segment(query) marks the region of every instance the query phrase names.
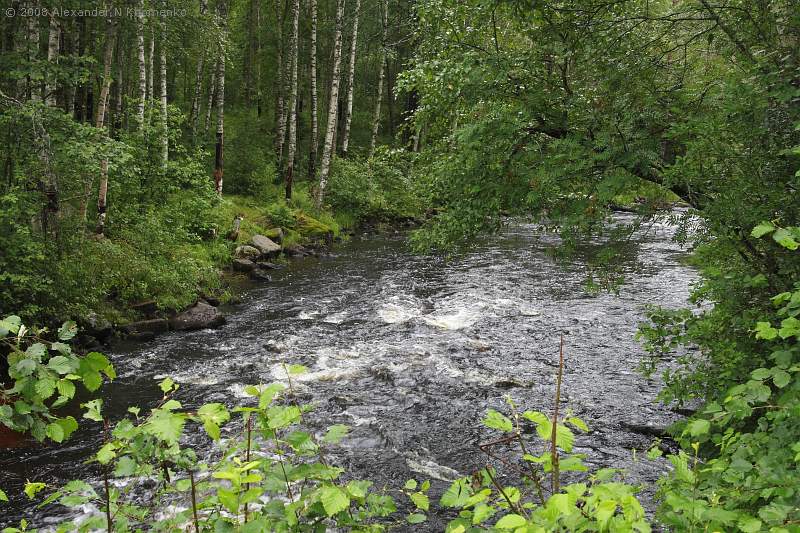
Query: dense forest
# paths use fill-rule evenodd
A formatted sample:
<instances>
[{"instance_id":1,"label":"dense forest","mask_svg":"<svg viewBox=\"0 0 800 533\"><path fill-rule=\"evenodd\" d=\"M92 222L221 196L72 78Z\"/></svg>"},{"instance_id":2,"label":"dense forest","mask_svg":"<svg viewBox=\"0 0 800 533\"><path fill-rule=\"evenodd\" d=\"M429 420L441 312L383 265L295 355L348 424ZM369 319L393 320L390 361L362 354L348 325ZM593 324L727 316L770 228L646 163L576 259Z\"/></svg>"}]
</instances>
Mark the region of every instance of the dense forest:
<instances>
[{"instance_id":1,"label":"dense forest","mask_svg":"<svg viewBox=\"0 0 800 533\"><path fill-rule=\"evenodd\" d=\"M387 530L506 531L800 531L800 8L797 0L72 0L2 1L0 73L0 331L0 428L55 447L89 424L104 426L102 442L89 458L97 475L56 488L32 479L22 487L0 486L0 508L26 500L98 511L58 530L261 531ZM242 272L261 284L293 258L325 254L364 228L390 233L403 229L410 250L448 262L473 250L522 220L550 235L549 255L560 265L581 256L584 294L615 294L638 274L624 266L630 243L656 223L668 224L698 277L681 309L647 301L636 336L647 355L629 365L663 382L658 399L685 415L655 441L644 459L662 464L653 506L640 504L638 487L616 469L596 468L577 448L593 423L569 412L562 386L565 352L553 371L552 410L514 403L512 390L502 411L475 405L469 416L495 434L474 452L486 455L486 467L442 487L423 478L390 487L354 479L328 457L349 431L340 423L323 432L308 429L310 407L294 387L309 368L285 361L275 384L247 386L242 399L193 405L170 377L160 382L159 401L110 418L97 394L114 386L116 361L99 353L104 342L158 322L179 330L184 310L236 301ZM203 431L218 452L195 452L184 437ZM0 522L8 532L46 526L37 507L24 524ZM145 502L121 479L156 479Z\"/></svg>"}]
</instances>

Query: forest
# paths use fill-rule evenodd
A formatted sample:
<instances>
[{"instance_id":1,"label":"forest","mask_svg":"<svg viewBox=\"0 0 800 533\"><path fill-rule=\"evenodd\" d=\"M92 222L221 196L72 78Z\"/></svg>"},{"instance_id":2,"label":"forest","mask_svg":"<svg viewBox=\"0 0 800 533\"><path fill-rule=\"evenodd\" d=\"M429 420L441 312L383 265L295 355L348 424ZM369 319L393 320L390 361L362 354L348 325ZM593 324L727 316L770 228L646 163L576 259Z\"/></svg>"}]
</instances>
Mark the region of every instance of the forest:
<instances>
[{"instance_id":1,"label":"forest","mask_svg":"<svg viewBox=\"0 0 800 533\"><path fill-rule=\"evenodd\" d=\"M103 0L0 0L0 527L3 531L397 531L800 532L800 3L796 0Z\"/></svg>"}]
</instances>

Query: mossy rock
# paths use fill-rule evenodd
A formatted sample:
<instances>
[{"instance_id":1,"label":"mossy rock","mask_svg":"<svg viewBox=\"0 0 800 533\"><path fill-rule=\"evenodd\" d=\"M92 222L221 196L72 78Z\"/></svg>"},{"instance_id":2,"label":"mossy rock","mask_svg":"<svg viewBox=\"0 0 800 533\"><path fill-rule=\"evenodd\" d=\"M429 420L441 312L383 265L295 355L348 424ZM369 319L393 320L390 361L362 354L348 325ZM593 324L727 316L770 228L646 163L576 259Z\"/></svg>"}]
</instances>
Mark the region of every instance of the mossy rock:
<instances>
[{"instance_id":1,"label":"mossy rock","mask_svg":"<svg viewBox=\"0 0 800 533\"><path fill-rule=\"evenodd\" d=\"M332 233L332 228L331 228L318 220L305 214L301 214L297 216L297 221L295 229L304 236L322 238Z\"/></svg>"}]
</instances>

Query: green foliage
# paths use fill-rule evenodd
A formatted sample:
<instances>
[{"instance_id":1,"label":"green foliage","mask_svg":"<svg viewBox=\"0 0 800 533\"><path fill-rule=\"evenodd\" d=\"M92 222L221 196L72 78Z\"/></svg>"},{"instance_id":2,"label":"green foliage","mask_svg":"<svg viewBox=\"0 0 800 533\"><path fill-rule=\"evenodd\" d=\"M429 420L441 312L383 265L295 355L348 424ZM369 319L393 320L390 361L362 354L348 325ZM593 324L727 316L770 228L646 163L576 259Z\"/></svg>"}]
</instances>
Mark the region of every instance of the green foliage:
<instances>
[{"instance_id":1,"label":"green foliage","mask_svg":"<svg viewBox=\"0 0 800 533\"><path fill-rule=\"evenodd\" d=\"M76 383L81 383L88 392L95 392L103 384L103 376L112 381L116 376L113 367L105 356L97 352L92 352L82 356L74 354L69 343L78 332L75 322L66 322L53 334L45 328L27 328L18 315L12 315L0 320L0 350L7 353L4 357L8 375L8 388L0 388L0 423L13 430L22 433L29 433L40 442L48 439L61 444L79 427L74 417L60 415L57 409L68 404L76 395Z\"/></svg>"},{"instance_id":2,"label":"green foliage","mask_svg":"<svg viewBox=\"0 0 800 533\"><path fill-rule=\"evenodd\" d=\"M415 186L413 171L413 156L400 150L389 150L381 148L369 160L339 159L335 161L329 183L326 201L334 211L347 213L357 220L381 221L417 217L422 210Z\"/></svg>"}]
</instances>

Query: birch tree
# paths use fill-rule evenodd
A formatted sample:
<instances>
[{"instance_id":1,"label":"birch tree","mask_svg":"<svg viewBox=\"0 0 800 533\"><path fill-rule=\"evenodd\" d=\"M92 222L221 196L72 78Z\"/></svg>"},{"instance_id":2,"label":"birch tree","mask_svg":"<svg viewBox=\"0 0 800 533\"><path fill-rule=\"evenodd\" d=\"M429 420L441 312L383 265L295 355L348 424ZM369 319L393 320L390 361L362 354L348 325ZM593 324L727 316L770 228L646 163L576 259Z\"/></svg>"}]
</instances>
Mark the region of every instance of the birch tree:
<instances>
[{"instance_id":1,"label":"birch tree","mask_svg":"<svg viewBox=\"0 0 800 533\"><path fill-rule=\"evenodd\" d=\"M361 0L356 0L355 9L353 19L352 39L349 59L348 80L348 88L345 115L345 119L342 143L342 156L346 158L348 150L350 130L352 118L352 113L354 93L354 86L358 29Z\"/></svg>"},{"instance_id":2,"label":"birch tree","mask_svg":"<svg viewBox=\"0 0 800 533\"><path fill-rule=\"evenodd\" d=\"M282 33L285 11L280 8L281 0L276 0L276 5L278 16L277 41L277 66L278 78L276 81L276 92L277 96L275 117L276 116L275 142L276 166L279 177L282 167L282 155L285 138L287 121L287 107L285 99L286 92L286 82L284 48Z\"/></svg>"},{"instance_id":3,"label":"birch tree","mask_svg":"<svg viewBox=\"0 0 800 533\"><path fill-rule=\"evenodd\" d=\"M382 22L382 32L381 45L380 64L377 89L375 106L373 115L371 136L369 152L369 158L374 155L380 123L383 91L383 86L386 72L387 50L388 22L388 0L383 0L381 16Z\"/></svg>"},{"instance_id":4,"label":"birch tree","mask_svg":"<svg viewBox=\"0 0 800 533\"><path fill-rule=\"evenodd\" d=\"M95 125L99 130L105 128L105 117L111 80L111 71L116 30L116 26L113 18L109 18L107 22L107 30L103 56L103 75L97 109ZM98 219L96 231L97 235L104 235L106 219L108 183L108 159L104 157L101 161L100 180L97 205L98 213Z\"/></svg>"},{"instance_id":5,"label":"birch tree","mask_svg":"<svg viewBox=\"0 0 800 533\"><path fill-rule=\"evenodd\" d=\"M166 18L162 17L160 22L161 38L159 54L160 64L160 93L161 135L161 158L162 166L166 167L169 157L169 136L167 90L167 60L166 51L168 46L167 39L167 31Z\"/></svg>"},{"instance_id":6,"label":"birch tree","mask_svg":"<svg viewBox=\"0 0 800 533\"><path fill-rule=\"evenodd\" d=\"M40 35L38 17L26 17L26 27L27 31L26 35L27 57L29 64L32 65L38 59ZM26 77L27 84L26 91L27 99L33 102L40 101L41 95L40 86L33 81L29 72ZM27 8L33 10L37 8L37 2L28 2Z\"/></svg>"},{"instance_id":7,"label":"birch tree","mask_svg":"<svg viewBox=\"0 0 800 533\"><path fill-rule=\"evenodd\" d=\"M224 0L219 0L217 7L220 31L219 44L219 53L217 62L216 89L216 101L217 123L215 153L215 161L214 176L216 193L221 196L223 191L224 135L225 63L226 24L227 12Z\"/></svg>"},{"instance_id":8,"label":"birch tree","mask_svg":"<svg viewBox=\"0 0 800 533\"><path fill-rule=\"evenodd\" d=\"M344 0L337 0L334 46L331 82L325 140L323 148L318 189L316 197L316 208L321 208L324 197L324 192L329 175L333 152L338 114L338 105L342 43L342 32L344 8Z\"/></svg>"},{"instance_id":9,"label":"birch tree","mask_svg":"<svg viewBox=\"0 0 800 533\"><path fill-rule=\"evenodd\" d=\"M308 169L308 179L313 181L316 177L316 163L318 155L319 137L318 112L317 75L317 0L310 0L310 17L311 21L310 42L310 69L311 133Z\"/></svg>"},{"instance_id":10,"label":"birch tree","mask_svg":"<svg viewBox=\"0 0 800 533\"><path fill-rule=\"evenodd\" d=\"M298 68L299 46L298 30L299 18L300 4L299 0L293 0L293 11L291 45L291 85L289 101L288 149L287 152L287 160L285 178L285 195L286 199L291 199L292 195L292 188L297 136L297 106L298 84Z\"/></svg>"},{"instance_id":11,"label":"birch tree","mask_svg":"<svg viewBox=\"0 0 800 533\"><path fill-rule=\"evenodd\" d=\"M49 31L47 57L48 64L57 64L58 60L60 37L60 26L59 21L55 15L51 13L49 19ZM56 106L56 96L57 86L54 74L50 73L46 76L45 91L45 103L52 107Z\"/></svg>"},{"instance_id":12,"label":"birch tree","mask_svg":"<svg viewBox=\"0 0 800 533\"><path fill-rule=\"evenodd\" d=\"M143 13L144 5L144 0L139 0L138 7L139 10L136 15L137 21L137 39L138 61L138 88L136 117L137 127L141 128L144 123L145 102L147 95L147 81L146 62L145 58L146 54L145 50L144 21Z\"/></svg>"},{"instance_id":13,"label":"birch tree","mask_svg":"<svg viewBox=\"0 0 800 533\"><path fill-rule=\"evenodd\" d=\"M217 88L217 73L219 69L218 65L219 59L218 56L211 70L208 91L208 95L205 120L204 125L204 133L207 134L210 128L212 112L215 101L215 96Z\"/></svg>"}]
</instances>

